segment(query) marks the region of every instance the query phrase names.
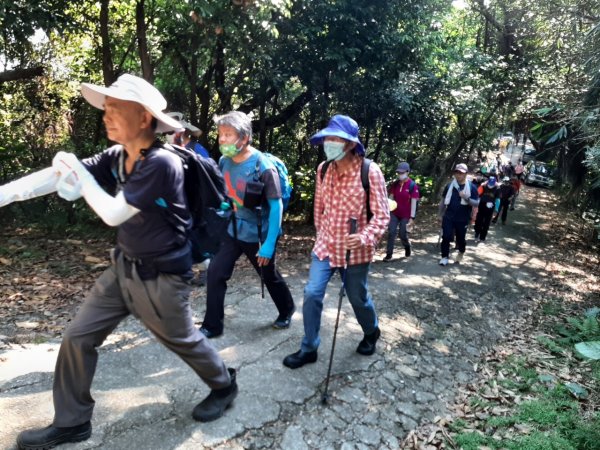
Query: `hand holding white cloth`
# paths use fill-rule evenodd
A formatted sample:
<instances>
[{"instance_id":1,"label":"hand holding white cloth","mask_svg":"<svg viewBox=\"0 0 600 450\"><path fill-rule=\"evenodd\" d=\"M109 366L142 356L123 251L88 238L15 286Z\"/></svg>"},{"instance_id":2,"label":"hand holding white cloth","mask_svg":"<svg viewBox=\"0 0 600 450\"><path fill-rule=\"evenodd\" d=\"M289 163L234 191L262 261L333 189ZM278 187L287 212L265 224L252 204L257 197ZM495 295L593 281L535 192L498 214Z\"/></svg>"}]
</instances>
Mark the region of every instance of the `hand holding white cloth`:
<instances>
[{"instance_id":1,"label":"hand holding white cloth","mask_svg":"<svg viewBox=\"0 0 600 450\"><path fill-rule=\"evenodd\" d=\"M64 177L65 184L70 177L70 176L74 177L72 184L74 185L78 183L81 185L82 192L87 184L94 184L96 183L94 178L87 170L74 154L60 151L55 156L53 160L53 166L55 170L61 174L61 181Z\"/></svg>"},{"instance_id":2,"label":"hand holding white cloth","mask_svg":"<svg viewBox=\"0 0 600 450\"><path fill-rule=\"evenodd\" d=\"M81 190L81 184L78 180L73 172L68 172L62 175L56 185L57 193L60 197L68 201L74 201L82 197Z\"/></svg>"},{"instance_id":3,"label":"hand holding white cloth","mask_svg":"<svg viewBox=\"0 0 600 450\"><path fill-rule=\"evenodd\" d=\"M61 172L61 196L66 195L62 198L69 199L70 196L74 197L80 192L90 206L107 225L112 226L117 226L128 220L139 212L140 210L132 206L127 203L123 192L119 192L115 197L111 196L100 187L93 176L77 158L74 154L63 152L58 152L53 161L53 165L55 169Z\"/></svg>"},{"instance_id":4,"label":"hand holding white cloth","mask_svg":"<svg viewBox=\"0 0 600 450\"><path fill-rule=\"evenodd\" d=\"M0 208L13 202L26 200L45 195L56 191L56 186L58 179L58 175L52 167L50 167L31 174L11 182L0 187Z\"/></svg>"}]
</instances>

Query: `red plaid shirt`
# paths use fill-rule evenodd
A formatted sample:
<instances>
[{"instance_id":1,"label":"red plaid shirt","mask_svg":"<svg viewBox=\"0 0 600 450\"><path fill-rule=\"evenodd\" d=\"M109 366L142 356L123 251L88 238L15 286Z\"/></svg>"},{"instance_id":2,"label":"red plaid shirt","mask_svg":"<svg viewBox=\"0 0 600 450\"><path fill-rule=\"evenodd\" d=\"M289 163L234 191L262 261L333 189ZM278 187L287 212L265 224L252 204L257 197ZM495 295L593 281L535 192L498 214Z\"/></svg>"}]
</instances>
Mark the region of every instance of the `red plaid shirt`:
<instances>
[{"instance_id":1,"label":"red plaid shirt","mask_svg":"<svg viewBox=\"0 0 600 450\"><path fill-rule=\"evenodd\" d=\"M380 169L375 163L371 163L369 170L371 219L367 223L366 194L361 181L362 158L356 158L351 167L344 174L339 171L338 164L334 162L330 164L321 182L321 171L324 163L320 164L317 171L316 188L314 203L314 218L317 235L316 241L313 251L320 260L329 257L331 267L345 267L345 239L350 230L349 218L357 218L357 231L363 244L361 248L351 251L350 265L372 262L376 244L386 230L390 217L389 206L387 198L385 180Z\"/></svg>"}]
</instances>

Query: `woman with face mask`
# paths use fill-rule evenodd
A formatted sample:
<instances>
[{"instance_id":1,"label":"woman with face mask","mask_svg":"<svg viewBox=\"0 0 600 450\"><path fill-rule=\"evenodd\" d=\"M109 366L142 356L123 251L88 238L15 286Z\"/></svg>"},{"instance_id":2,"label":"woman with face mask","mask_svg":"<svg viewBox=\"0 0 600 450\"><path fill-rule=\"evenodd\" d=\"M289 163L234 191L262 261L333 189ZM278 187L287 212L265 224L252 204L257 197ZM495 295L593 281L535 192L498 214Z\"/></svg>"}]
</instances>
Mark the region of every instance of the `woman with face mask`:
<instances>
[{"instance_id":1,"label":"woman with face mask","mask_svg":"<svg viewBox=\"0 0 600 450\"><path fill-rule=\"evenodd\" d=\"M229 224L228 235L217 254L212 258L207 274L207 307L200 331L210 338L217 337L223 333L224 321L224 305L227 283L233 272L236 261L244 253L262 279L278 311L278 316L271 326L276 329L289 328L295 308L294 302L288 286L275 266L276 244L281 231L282 213L281 187L277 170L273 163L258 150L252 146L252 124L249 116L241 112L234 111L215 118L218 134L219 149L222 155L219 165L225 181L229 196L233 201L236 219ZM262 185L262 191L257 193L246 188L253 186ZM256 204L250 205L250 198L253 198Z\"/></svg>"},{"instance_id":2,"label":"woman with face mask","mask_svg":"<svg viewBox=\"0 0 600 450\"><path fill-rule=\"evenodd\" d=\"M397 168L398 179L388 187L388 193L396 203L397 207L390 213L390 221L388 227L388 237L386 253L384 260L387 261L392 259L396 235L399 227L399 232L402 243L405 249L405 257L411 256L411 245L409 239L408 232L410 231L417 213L417 203L420 196L418 185L409 177L410 167L407 162L401 162Z\"/></svg>"},{"instance_id":3,"label":"woman with face mask","mask_svg":"<svg viewBox=\"0 0 600 450\"><path fill-rule=\"evenodd\" d=\"M317 171L314 204L314 220L317 236L313 250L308 282L304 290L303 317L305 334L298 352L288 355L282 363L292 370L316 361L320 338L319 334L325 293L328 282L337 270L342 274L347 295L363 333L363 337L356 350L360 355L372 355L375 351L376 343L380 336L380 331L373 301L368 289L367 279L376 244L384 232L389 220L389 210L383 174L378 166L371 161L368 166L369 196L365 191L361 176L363 169L365 150L358 136L358 125L351 117L336 114L329 122L328 126L309 139L312 145L322 145L327 161L320 164ZM356 231L351 233L350 226L352 218L356 221ZM351 252L347 261L347 251Z\"/></svg>"}]
</instances>

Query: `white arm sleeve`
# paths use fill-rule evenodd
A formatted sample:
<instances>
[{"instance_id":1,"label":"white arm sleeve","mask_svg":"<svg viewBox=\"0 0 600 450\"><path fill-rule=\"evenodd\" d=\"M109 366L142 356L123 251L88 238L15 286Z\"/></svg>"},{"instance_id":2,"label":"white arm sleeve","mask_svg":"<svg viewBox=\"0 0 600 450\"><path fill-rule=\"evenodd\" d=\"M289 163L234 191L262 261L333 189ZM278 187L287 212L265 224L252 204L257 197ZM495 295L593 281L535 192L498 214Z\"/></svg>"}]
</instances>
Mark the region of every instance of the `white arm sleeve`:
<instances>
[{"instance_id":1,"label":"white arm sleeve","mask_svg":"<svg viewBox=\"0 0 600 450\"><path fill-rule=\"evenodd\" d=\"M59 178L59 174L51 167L39 171L31 174L4 185L0 187L0 208L16 201L22 201L56 192L56 184Z\"/></svg>"},{"instance_id":2,"label":"white arm sleeve","mask_svg":"<svg viewBox=\"0 0 600 450\"><path fill-rule=\"evenodd\" d=\"M110 195L100 187L93 178L88 178L82 188L82 193L87 203L106 224L110 226L118 226L137 214L140 210L128 204L124 196L123 192L120 192L114 197Z\"/></svg>"},{"instance_id":3,"label":"white arm sleeve","mask_svg":"<svg viewBox=\"0 0 600 450\"><path fill-rule=\"evenodd\" d=\"M417 199L416 198L412 198L411 201L411 210L410 217L412 218L416 217L417 201Z\"/></svg>"}]
</instances>

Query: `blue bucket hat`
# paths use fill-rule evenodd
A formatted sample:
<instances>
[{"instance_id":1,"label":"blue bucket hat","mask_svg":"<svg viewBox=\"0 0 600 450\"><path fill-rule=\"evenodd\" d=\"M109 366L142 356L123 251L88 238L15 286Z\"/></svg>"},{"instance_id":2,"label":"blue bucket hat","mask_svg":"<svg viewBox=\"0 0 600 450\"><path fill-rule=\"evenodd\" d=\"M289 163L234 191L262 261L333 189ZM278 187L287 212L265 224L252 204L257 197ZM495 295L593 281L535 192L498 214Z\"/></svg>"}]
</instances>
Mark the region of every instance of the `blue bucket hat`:
<instances>
[{"instance_id":1,"label":"blue bucket hat","mask_svg":"<svg viewBox=\"0 0 600 450\"><path fill-rule=\"evenodd\" d=\"M487 186L488 184L488 187L492 188L496 186L496 178L492 176L491 176L488 181Z\"/></svg>"},{"instance_id":2,"label":"blue bucket hat","mask_svg":"<svg viewBox=\"0 0 600 450\"><path fill-rule=\"evenodd\" d=\"M362 156L366 153L363 145L360 141L358 136L359 128L357 122L348 116L342 115L335 115L330 120L326 128L321 130L310 138L310 145L320 145L326 136L334 136L339 137L357 144L355 148L357 153Z\"/></svg>"}]
</instances>

